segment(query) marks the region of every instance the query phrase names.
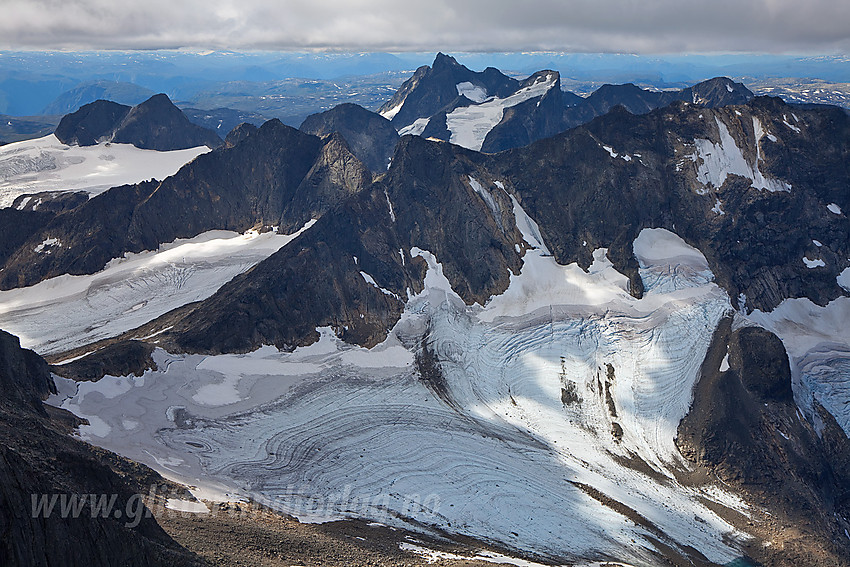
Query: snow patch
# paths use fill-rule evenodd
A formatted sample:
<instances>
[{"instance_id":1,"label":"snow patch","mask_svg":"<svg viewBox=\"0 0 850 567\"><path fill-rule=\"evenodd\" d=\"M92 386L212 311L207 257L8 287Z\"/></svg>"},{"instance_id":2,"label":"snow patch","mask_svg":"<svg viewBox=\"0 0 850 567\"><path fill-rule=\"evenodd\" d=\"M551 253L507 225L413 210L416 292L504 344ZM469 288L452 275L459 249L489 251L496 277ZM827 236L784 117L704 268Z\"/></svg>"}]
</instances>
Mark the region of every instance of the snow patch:
<instances>
[{"instance_id":1,"label":"snow patch","mask_svg":"<svg viewBox=\"0 0 850 567\"><path fill-rule=\"evenodd\" d=\"M484 201L493 216L498 222L501 218L501 211L499 206L492 194L481 185L476 179L469 175L468 178L470 185L473 189Z\"/></svg>"},{"instance_id":2,"label":"snow patch","mask_svg":"<svg viewBox=\"0 0 850 567\"><path fill-rule=\"evenodd\" d=\"M761 156L759 143L764 135L764 130L759 120L753 116L753 124L756 140L756 164L750 165L746 160L741 149L737 145L724 122L715 117L720 139L719 145L707 139L694 139L696 150L689 158L698 163L697 172L697 180L705 186L719 189L725 182L729 175L737 175L747 178L751 181L754 188L774 192L791 190L790 184L779 180L766 178L760 171L759 166ZM708 189L703 189L698 193L705 194Z\"/></svg>"},{"instance_id":3,"label":"snow patch","mask_svg":"<svg viewBox=\"0 0 850 567\"><path fill-rule=\"evenodd\" d=\"M50 252L49 247L57 247L61 245L61 244L58 238L47 238L40 244L33 248L34 252L39 253L45 252L49 254Z\"/></svg>"},{"instance_id":4,"label":"snow patch","mask_svg":"<svg viewBox=\"0 0 850 567\"><path fill-rule=\"evenodd\" d=\"M385 197L388 205L390 217L391 217L392 222L396 222L396 219L391 201L387 191L385 187L384 191Z\"/></svg>"},{"instance_id":5,"label":"snow patch","mask_svg":"<svg viewBox=\"0 0 850 567\"><path fill-rule=\"evenodd\" d=\"M827 209L834 214L838 215L842 215L842 210L839 205L838 205L834 203L829 203L831 204L827 205Z\"/></svg>"},{"instance_id":6,"label":"snow patch","mask_svg":"<svg viewBox=\"0 0 850 567\"><path fill-rule=\"evenodd\" d=\"M208 507L202 502L198 502L169 498L166 501L166 508L168 509L186 513L201 514L205 514L209 513Z\"/></svg>"},{"instance_id":7,"label":"snow patch","mask_svg":"<svg viewBox=\"0 0 850 567\"><path fill-rule=\"evenodd\" d=\"M839 286L846 291L850 293L850 268L846 268L837 276L836 280Z\"/></svg>"},{"instance_id":8,"label":"snow patch","mask_svg":"<svg viewBox=\"0 0 850 567\"><path fill-rule=\"evenodd\" d=\"M805 264L807 268L812 269L819 267L825 267L825 262L821 259L810 259L805 256L802 259L803 263Z\"/></svg>"},{"instance_id":9,"label":"snow patch","mask_svg":"<svg viewBox=\"0 0 850 567\"><path fill-rule=\"evenodd\" d=\"M399 300L399 301L403 301L398 295L378 285L372 276L367 273L363 271L359 272L365 281L371 285L376 288L384 294Z\"/></svg>"},{"instance_id":10,"label":"snow patch","mask_svg":"<svg viewBox=\"0 0 850 567\"><path fill-rule=\"evenodd\" d=\"M400 136L408 135L421 135L427 126L431 118L418 118L411 124L407 126L402 128L398 131Z\"/></svg>"},{"instance_id":11,"label":"snow patch","mask_svg":"<svg viewBox=\"0 0 850 567\"><path fill-rule=\"evenodd\" d=\"M473 102L478 103L484 102L488 97L486 90L483 87L474 85L470 82L462 82L455 85L459 96L464 96Z\"/></svg>"},{"instance_id":12,"label":"snow patch","mask_svg":"<svg viewBox=\"0 0 850 567\"><path fill-rule=\"evenodd\" d=\"M404 100L403 100L395 106L391 108L380 113L381 116L388 120L392 120L398 113L404 104Z\"/></svg>"},{"instance_id":13,"label":"snow patch","mask_svg":"<svg viewBox=\"0 0 850 567\"><path fill-rule=\"evenodd\" d=\"M783 124L787 126L790 129L796 132L796 133L800 133L801 129L798 127L789 123L787 117L787 115L783 114ZM795 121L799 121L796 118L795 116L795 120Z\"/></svg>"}]
</instances>

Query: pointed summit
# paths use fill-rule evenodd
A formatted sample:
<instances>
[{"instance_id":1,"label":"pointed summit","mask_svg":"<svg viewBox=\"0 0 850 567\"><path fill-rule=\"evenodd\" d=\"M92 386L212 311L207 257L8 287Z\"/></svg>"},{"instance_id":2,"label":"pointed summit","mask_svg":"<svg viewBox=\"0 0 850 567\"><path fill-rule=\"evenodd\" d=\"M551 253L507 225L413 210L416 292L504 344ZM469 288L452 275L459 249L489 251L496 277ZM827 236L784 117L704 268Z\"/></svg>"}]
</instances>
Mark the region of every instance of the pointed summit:
<instances>
[{"instance_id":1,"label":"pointed summit","mask_svg":"<svg viewBox=\"0 0 850 567\"><path fill-rule=\"evenodd\" d=\"M223 144L215 132L191 123L181 110L175 106L166 94L157 94L137 106L131 107L109 101L101 100L85 105L75 112L64 116L54 133L62 143L91 146L103 141L131 144L139 148L164 151L191 148L205 145L213 149Z\"/></svg>"},{"instance_id":2,"label":"pointed summit","mask_svg":"<svg viewBox=\"0 0 850 567\"><path fill-rule=\"evenodd\" d=\"M438 52L432 65L432 69L435 71L440 70L446 68L462 68L467 69L459 63L458 63L456 59L451 56Z\"/></svg>"}]
</instances>

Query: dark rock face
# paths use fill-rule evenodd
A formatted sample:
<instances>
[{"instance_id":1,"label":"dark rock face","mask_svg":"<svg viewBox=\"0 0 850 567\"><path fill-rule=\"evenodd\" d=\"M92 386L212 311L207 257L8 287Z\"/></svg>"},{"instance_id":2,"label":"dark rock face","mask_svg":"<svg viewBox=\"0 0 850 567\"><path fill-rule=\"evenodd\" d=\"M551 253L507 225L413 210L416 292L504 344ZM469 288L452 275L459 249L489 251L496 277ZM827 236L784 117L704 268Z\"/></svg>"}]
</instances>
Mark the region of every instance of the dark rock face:
<instances>
[{"instance_id":1,"label":"dark rock face","mask_svg":"<svg viewBox=\"0 0 850 567\"><path fill-rule=\"evenodd\" d=\"M114 376L142 376L147 369L156 369L156 365L152 359L153 346L139 341L124 341L109 345L97 351L82 358L66 364L51 366L51 371L58 375L78 381L98 381L107 374Z\"/></svg>"},{"instance_id":2,"label":"dark rock face","mask_svg":"<svg viewBox=\"0 0 850 567\"><path fill-rule=\"evenodd\" d=\"M792 109L777 99L756 99L747 106L707 109L680 102L644 115L633 115L620 108L579 128L491 158L490 168L509 180L527 212L539 223L544 238L560 263L576 262L588 267L593 247L609 247L609 257L620 270L631 276L633 293L642 289L630 246L642 228L661 227L675 232L705 253L719 282L734 299L743 292L747 308L772 309L785 298L805 296L822 305L843 293L834 279L848 264L850 253L850 225L847 218L827 211L829 202L845 208L847 193L838 188L850 181L847 159L850 122L838 108L796 112L807 128L796 133L782 122ZM764 137L759 144L761 173L791 184L791 190L774 192L753 188L751 179L729 174L720 188L708 187L697 177L694 138L720 143L720 132L715 118L723 123L749 163L756 163L754 118L777 140ZM801 259L807 254L821 258L826 265L821 269L809 269ZM824 244L816 253L813 237ZM714 209L720 200L723 214ZM610 147L617 157L612 157L604 146Z\"/></svg>"},{"instance_id":3,"label":"dark rock face","mask_svg":"<svg viewBox=\"0 0 850 567\"><path fill-rule=\"evenodd\" d=\"M240 124L231 130L230 131L225 139L225 145L227 148L231 148L253 134L257 132L258 128L257 126L251 123L246 122Z\"/></svg>"},{"instance_id":4,"label":"dark rock face","mask_svg":"<svg viewBox=\"0 0 850 567\"><path fill-rule=\"evenodd\" d=\"M791 374L785 349L778 338L762 328L744 328L732 332L727 318L716 332L695 391L691 410L678 427L677 445L686 458L732 486L742 489L758 503L783 516L779 521L792 524L803 533L818 535L818 553L807 552L797 563L794 559L795 547L788 546L775 557L765 550L767 564L788 565L834 565L836 560L850 555L850 544L842 531L850 526L845 519L850 511L850 442L832 416L818 406L815 421L822 423L818 431L801 417L791 393ZM729 370L719 371L721 360L728 351ZM821 562L813 562L815 556L826 557Z\"/></svg>"},{"instance_id":5,"label":"dark rock face","mask_svg":"<svg viewBox=\"0 0 850 567\"><path fill-rule=\"evenodd\" d=\"M300 130L320 137L337 131L346 141L353 154L374 173L385 172L399 139L397 132L390 121L375 113L354 104L345 103L325 112L309 116L300 126Z\"/></svg>"},{"instance_id":6,"label":"dark rock face","mask_svg":"<svg viewBox=\"0 0 850 567\"><path fill-rule=\"evenodd\" d=\"M140 481L165 482L156 473L74 439L64 430L60 417L64 412L50 408L49 418L40 401L54 388L46 362L33 352L20 348L18 338L0 330L0 536L0 564L11 567L52 566L176 566L199 566L204 564L175 543L157 524L133 494L146 494L150 486L142 486ZM112 510L140 513L136 527L129 527L127 516L119 519L112 513L104 515L93 514L90 506L83 506L78 515L61 513L61 505L57 503L50 514L34 514L34 506L44 494L48 499L54 495L104 495L115 502Z\"/></svg>"},{"instance_id":7,"label":"dark rock face","mask_svg":"<svg viewBox=\"0 0 850 567\"><path fill-rule=\"evenodd\" d=\"M417 246L435 254L457 293L468 303L483 301L508 287L510 270L518 271L522 260L513 245L522 240L514 222L511 203L506 193L497 189L478 163L479 154L412 136L402 138L386 178L357 195L321 219L304 235L248 272L234 279L196 308L189 307L167 315L153 324L175 326L159 338L168 348L204 352L247 351L259 344L272 344L287 349L317 340L316 326L332 326L345 341L370 346L380 342L401 314L408 289L420 292L426 267L424 260L410 257L411 247ZM472 187L470 175L489 190L496 213ZM360 271L369 274L385 292L368 283Z\"/></svg>"},{"instance_id":8,"label":"dark rock face","mask_svg":"<svg viewBox=\"0 0 850 567\"><path fill-rule=\"evenodd\" d=\"M89 200L89 194L83 191L75 192L54 192L48 191L36 193L19 195L13 202L11 208L23 211L39 211L43 212L58 213L75 208Z\"/></svg>"},{"instance_id":9,"label":"dark rock face","mask_svg":"<svg viewBox=\"0 0 850 567\"><path fill-rule=\"evenodd\" d=\"M125 253L156 249L161 243L194 236L208 230L221 229L242 232L256 226L277 226L284 232L292 232L365 187L371 180L371 174L351 153L341 138L332 136L322 140L272 120L236 146L202 155L163 182L152 181L114 188L55 218L31 236L9 257L0 273L0 287L9 288L34 284L43 279L65 273L88 274L102 269L108 261ZM48 238L57 238L63 245L36 252L38 245Z\"/></svg>"},{"instance_id":10,"label":"dark rock face","mask_svg":"<svg viewBox=\"0 0 850 567\"><path fill-rule=\"evenodd\" d=\"M59 140L63 143L71 145L89 146L110 138L115 128L127 114L131 107L105 100L99 100L92 103L85 105L75 112L62 118L54 133Z\"/></svg>"},{"instance_id":11,"label":"dark rock face","mask_svg":"<svg viewBox=\"0 0 850 567\"><path fill-rule=\"evenodd\" d=\"M86 146L94 145L102 141L132 144L139 148L163 151L182 149L205 145L213 149L221 145L222 141L215 132L194 124L163 94L159 94L136 106L131 107L104 100L99 100L84 106L77 111L64 117L54 133L62 143Z\"/></svg>"},{"instance_id":12,"label":"dark rock face","mask_svg":"<svg viewBox=\"0 0 850 567\"><path fill-rule=\"evenodd\" d=\"M737 330L730 338L728 353L731 361L740 361L740 379L743 386L757 401L768 402L778 402L793 405L793 397L790 368L784 347L778 337L762 329L753 327Z\"/></svg>"},{"instance_id":13,"label":"dark rock face","mask_svg":"<svg viewBox=\"0 0 850 567\"><path fill-rule=\"evenodd\" d=\"M30 238L45 226L54 218L55 214L45 211L19 210L15 208L0 208L0 262L4 262Z\"/></svg>"},{"instance_id":14,"label":"dark rock face","mask_svg":"<svg viewBox=\"0 0 850 567\"><path fill-rule=\"evenodd\" d=\"M31 410L43 414L41 400L56 391L47 363L33 351L21 348L19 338L0 329L0 387L3 397L19 404L26 406Z\"/></svg>"},{"instance_id":15,"label":"dark rock face","mask_svg":"<svg viewBox=\"0 0 850 567\"><path fill-rule=\"evenodd\" d=\"M387 103L379 109L379 113L384 113L401 105L399 110L392 119L392 123L397 127L407 126L418 118L429 117L453 105L459 97L457 84L467 82L484 89L488 96L506 96L516 91L519 85L518 81L506 76L492 66L479 73L472 71L460 64L453 57L438 53L431 67L425 66L418 68L411 79L407 80Z\"/></svg>"}]
</instances>

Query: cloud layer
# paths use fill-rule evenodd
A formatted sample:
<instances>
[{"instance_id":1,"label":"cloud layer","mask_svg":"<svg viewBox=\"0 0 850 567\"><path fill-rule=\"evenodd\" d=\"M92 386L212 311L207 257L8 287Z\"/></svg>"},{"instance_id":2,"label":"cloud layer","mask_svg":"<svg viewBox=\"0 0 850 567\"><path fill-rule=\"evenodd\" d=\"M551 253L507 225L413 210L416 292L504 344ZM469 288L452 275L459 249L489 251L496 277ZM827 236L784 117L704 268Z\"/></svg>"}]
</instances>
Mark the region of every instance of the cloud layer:
<instances>
[{"instance_id":1,"label":"cloud layer","mask_svg":"<svg viewBox=\"0 0 850 567\"><path fill-rule=\"evenodd\" d=\"M410 51L510 51L537 50L652 53L697 52L782 52L847 53L850 49L850 2L831 0L715 0L711 2L691 0L535 0L520 2L509 0L298 0L0 0L0 49L146 49L192 47L223 49L322 49Z\"/></svg>"}]
</instances>

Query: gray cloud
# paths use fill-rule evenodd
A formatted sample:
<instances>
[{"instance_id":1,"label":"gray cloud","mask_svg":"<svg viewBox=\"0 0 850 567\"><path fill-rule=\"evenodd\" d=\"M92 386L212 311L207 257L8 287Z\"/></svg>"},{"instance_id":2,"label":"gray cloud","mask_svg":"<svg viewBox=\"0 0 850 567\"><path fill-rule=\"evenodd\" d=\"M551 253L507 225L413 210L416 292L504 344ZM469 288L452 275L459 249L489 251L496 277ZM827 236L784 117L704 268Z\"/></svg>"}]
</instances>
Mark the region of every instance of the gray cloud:
<instances>
[{"instance_id":1,"label":"gray cloud","mask_svg":"<svg viewBox=\"0 0 850 567\"><path fill-rule=\"evenodd\" d=\"M235 0L0 0L0 49L144 49L194 47L236 49L296 49L498 51L539 50L654 53L689 52L792 52L847 53L850 49L850 3L833 0L560 0L505 1L501 0L311 0L307 1Z\"/></svg>"}]
</instances>

